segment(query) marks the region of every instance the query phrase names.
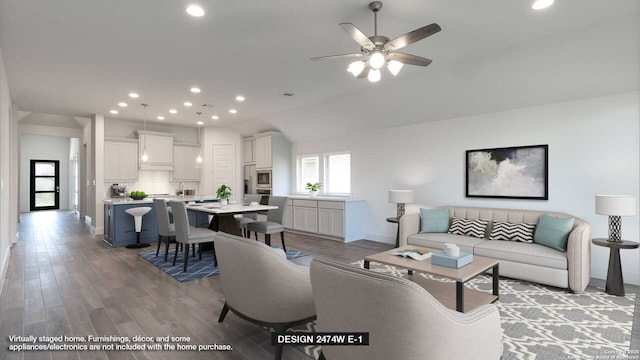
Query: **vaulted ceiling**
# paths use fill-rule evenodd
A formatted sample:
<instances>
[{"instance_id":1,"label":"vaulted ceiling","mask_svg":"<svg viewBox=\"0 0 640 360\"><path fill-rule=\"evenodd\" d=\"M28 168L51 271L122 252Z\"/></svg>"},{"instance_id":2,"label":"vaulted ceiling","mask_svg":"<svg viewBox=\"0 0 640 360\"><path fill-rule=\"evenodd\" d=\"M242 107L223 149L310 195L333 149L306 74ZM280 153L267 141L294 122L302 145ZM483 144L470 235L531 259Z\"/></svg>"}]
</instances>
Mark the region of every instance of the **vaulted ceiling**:
<instances>
[{"instance_id":1,"label":"vaulted ceiling","mask_svg":"<svg viewBox=\"0 0 640 360\"><path fill-rule=\"evenodd\" d=\"M434 60L428 68L405 66L396 78L384 71L378 84L356 79L345 71L348 60L309 61L311 57L359 51L358 47L337 24L350 21L368 35L373 34L373 18L366 1L242 1L196 0L206 11L205 17L195 18L184 13L188 0L63 0L0 0L0 46L13 100L22 111L82 117L98 112L114 118L143 121L142 103L150 104L144 116L155 123L158 115L166 116L162 123L194 126L200 111L206 126L229 126L246 135L269 129L280 129L294 141L307 141L371 130L635 90L640 89L640 2L636 0L557 0L551 8L533 12L530 0L398 0L385 2L378 16L378 33L392 38L435 21L443 31L404 49L411 53ZM140 99L131 99L126 95L133 90L141 94ZM248 99L240 104L233 98L240 93ZM202 88L201 94L189 93L193 85ZM117 107L119 101L127 101L128 108ZM191 101L195 106L186 109L182 102ZM237 115L228 114L230 107L239 110ZM118 115L109 115L111 109L120 110ZM179 111L173 116L168 111L172 107ZM220 120L212 120L210 115L220 115Z\"/></svg>"}]
</instances>

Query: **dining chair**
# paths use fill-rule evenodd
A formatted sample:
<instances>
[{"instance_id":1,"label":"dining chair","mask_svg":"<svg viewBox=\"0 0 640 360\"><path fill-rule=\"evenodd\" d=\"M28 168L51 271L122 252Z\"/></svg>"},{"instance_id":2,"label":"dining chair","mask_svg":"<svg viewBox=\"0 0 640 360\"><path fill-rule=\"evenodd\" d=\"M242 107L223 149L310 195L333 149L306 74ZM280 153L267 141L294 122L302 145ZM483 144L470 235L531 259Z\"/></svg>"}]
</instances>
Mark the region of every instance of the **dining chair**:
<instances>
[{"instance_id":1,"label":"dining chair","mask_svg":"<svg viewBox=\"0 0 640 360\"><path fill-rule=\"evenodd\" d=\"M195 256L195 245L205 243L214 242L214 236L216 232L207 228L197 228L189 225L186 204L182 201L170 201L171 206L174 219L176 239L176 250L174 256L173 265L175 265L178 251L178 245L181 244L187 245L184 251L184 260L183 271L187 272L189 249L189 245L191 247L193 255ZM213 258L214 266L217 266L217 260L215 250L213 247ZM202 260L202 254L199 248L199 259Z\"/></svg>"},{"instance_id":2,"label":"dining chair","mask_svg":"<svg viewBox=\"0 0 640 360\"><path fill-rule=\"evenodd\" d=\"M277 209L268 210L267 221L258 221L247 223L247 233L255 232L255 237L258 241L258 233L262 233L265 234L265 244L271 246L271 234L280 233L283 250L287 252L284 236L284 229L283 222L285 205L286 207L287 197L271 196L269 198L269 205L277 206Z\"/></svg>"},{"instance_id":3,"label":"dining chair","mask_svg":"<svg viewBox=\"0 0 640 360\"><path fill-rule=\"evenodd\" d=\"M244 213L241 217L236 217L236 221L241 230L244 237L250 237L250 234L247 233L247 224L251 222L255 222L257 219L257 213ZM244 202L249 204L254 202L258 204L263 195L245 195Z\"/></svg>"},{"instance_id":4,"label":"dining chair","mask_svg":"<svg viewBox=\"0 0 640 360\"><path fill-rule=\"evenodd\" d=\"M285 253L261 243L223 232L217 232L215 237L217 249L220 256L219 263L221 285L224 296L224 305L217 322L223 322L229 311L242 319L264 327L271 328L278 334L284 334L287 329L310 322L316 318L308 267L296 264L288 260ZM278 345L275 349L275 360L281 359L284 346Z\"/></svg>"},{"instance_id":5,"label":"dining chair","mask_svg":"<svg viewBox=\"0 0 640 360\"><path fill-rule=\"evenodd\" d=\"M157 247L156 256L158 256L162 242L166 244L165 249L164 260L167 262L170 243L176 243L175 236L175 224L171 223L170 222L167 205L165 200L163 199L154 198L153 201L157 219L158 235L158 242Z\"/></svg>"}]
</instances>

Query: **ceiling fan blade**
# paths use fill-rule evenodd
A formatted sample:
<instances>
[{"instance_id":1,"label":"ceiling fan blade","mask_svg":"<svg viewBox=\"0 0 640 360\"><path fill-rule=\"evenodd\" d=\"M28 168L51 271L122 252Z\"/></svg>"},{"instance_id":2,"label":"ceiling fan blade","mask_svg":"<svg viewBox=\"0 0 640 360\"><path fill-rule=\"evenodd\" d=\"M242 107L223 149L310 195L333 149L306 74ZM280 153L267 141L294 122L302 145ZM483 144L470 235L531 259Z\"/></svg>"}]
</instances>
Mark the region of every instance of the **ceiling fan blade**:
<instances>
[{"instance_id":1,"label":"ceiling fan blade","mask_svg":"<svg viewBox=\"0 0 640 360\"><path fill-rule=\"evenodd\" d=\"M432 63L432 60L418 56L410 54L403 53L397 52L393 52L389 58L391 60L395 60L405 64L421 66L427 66Z\"/></svg>"},{"instance_id":2,"label":"ceiling fan blade","mask_svg":"<svg viewBox=\"0 0 640 360\"><path fill-rule=\"evenodd\" d=\"M352 53L350 54L342 54L326 56L316 57L309 59L314 61L319 60L331 59L338 58L355 58L364 56L360 53Z\"/></svg>"},{"instance_id":3,"label":"ceiling fan blade","mask_svg":"<svg viewBox=\"0 0 640 360\"><path fill-rule=\"evenodd\" d=\"M369 49L375 48L375 44L361 31L352 23L339 23L343 30L349 34L353 40L357 42L360 46Z\"/></svg>"},{"instance_id":4,"label":"ceiling fan blade","mask_svg":"<svg viewBox=\"0 0 640 360\"><path fill-rule=\"evenodd\" d=\"M365 66L365 67L357 77L359 79L361 79L367 77L370 70L371 70L371 66L367 63Z\"/></svg>"},{"instance_id":5,"label":"ceiling fan blade","mask_svg":"<svg viewBox=\"0 0 640 360\"><path fill-rule=\"evenodd\" d=\"M412 31L396 38L386 43L383 47L387 50L392 51L398 50L411 44L427 37L441 31L440 25L433 23L423 27Z\"/></svg>"}]
</instances>

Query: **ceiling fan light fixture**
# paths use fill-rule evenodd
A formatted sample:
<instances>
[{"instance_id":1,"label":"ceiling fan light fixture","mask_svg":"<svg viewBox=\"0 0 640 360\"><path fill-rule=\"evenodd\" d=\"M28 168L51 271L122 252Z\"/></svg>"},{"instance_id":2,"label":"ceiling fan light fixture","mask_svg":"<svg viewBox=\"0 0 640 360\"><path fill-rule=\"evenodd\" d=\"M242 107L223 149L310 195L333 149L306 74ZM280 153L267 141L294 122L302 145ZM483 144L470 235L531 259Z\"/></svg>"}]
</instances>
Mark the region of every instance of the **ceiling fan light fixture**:
<instances>
[{"instance_id":1,"label":"ceiling fan light fixture","mask_svg":"<svg viewBox=\"0 0 640 360\"><path fill-rule=\"evenodd\" d=\"M369 62L369 63L372 69L376 70L382 67L385 63L385 59L384 55L380 52L379 51L375 51L375 53L374 51L370 57Z\"/></svg>"},{"instance_id":2,"label":"ceiling fan light fixture","mask_svg":"<svg viewBox=\"0 0 640 360\"><path fill-rule=\"evenodd\" d=\"M546 8L550 6L554 3L554 0L535 0L532 5L532 9L537 10L541 10Z\"/></svg>"},{"instance_id":3,"label":"ceiling fan light fixture","mask_svg":"<svg viewBox=\"0 0 640 360\"><path fill-rule=\"evenodd\" d=\"M357 77L364 70L365 66L365 62L363 61L356 61L351 63L347 69L347 71L351 73L355 77Z\"/></svg>"},{"instance_id":4,"label":"ceiling fan light fixture","mask_svg":"<svg viewBox=\"0 0 640 360\"><path fill-rule=\"evenodd\" d=\"M396 60L390 60L387 66L388 70L390 71L392 75L396 76L399 73L403 66L403 63L400 62Z\"/></svg>"},{"instance_id":5,"label":"ceiling fan light fixture","mask_svg":"<svg viewBox=\"0 0 640 360\"><path fill-rule=\"evenodd\" d=\"M371 69L368 74L367 77L370 82L378 82L381 78L381 74L379 69Z\"/></svg>"}]
</instances>

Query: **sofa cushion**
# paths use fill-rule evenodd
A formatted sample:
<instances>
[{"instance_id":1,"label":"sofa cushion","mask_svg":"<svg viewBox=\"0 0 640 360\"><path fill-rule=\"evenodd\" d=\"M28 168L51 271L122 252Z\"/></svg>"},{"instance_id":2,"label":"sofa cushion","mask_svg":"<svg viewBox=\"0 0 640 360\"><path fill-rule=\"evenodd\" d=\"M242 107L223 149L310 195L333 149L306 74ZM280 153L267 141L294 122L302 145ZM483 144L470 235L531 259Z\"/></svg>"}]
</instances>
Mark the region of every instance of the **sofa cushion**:
<instances>
[{"instance_id":1,"label":"sofa cushion","mask_svg":"<svg viewBox=\"0 0 640 360\"><path fill-rule=\"evenodd\" d=\"M484 239L486 234L486 230L489 223L489 220L473 219L475 220L454 217L451 221L451 224L449 230L450 234L471 236L477 238Z\"/></svg>"},{"instance_id":2,"label":"sofa cushion","mask_svg":"<svg viewBox=\"0 0 640 360\"><path fill-rule=\"evenodd\" d=\"M448 208L433 210L421 208L420 210L421 218L421 226L420 233L447 233L449 229L449 219L450 213Z\"/></svg>"},{"instance_id":3,"label":"sofa cushion","mask_svg":"<svg viewBox=\"0 0 640 360\"><path fill-rule=\"evenodd\" d=\"M533 243L535 224L517 223L512 223L500 221L494 221L489 240L497 240L516 241L528 243Z\"/></svg>"},{"instance_id":4,"label":"sofa cushion","mask_svg":"<svg viewBox=\"0 0 640 360\"><path fill-rule=\"evenodd\" d=\"M458 245L462 251L473 252L474 246L487 240L468 236L456 235L445 233L420 233L409 236L407 239L407 244L435 249L444 249L444 243L452 243Z\"/></svg>"},{"instance_id":5,"label":"sofa cushion","mask_svg":"<svg viewBox=\"0 0 640 360\"><path fill-rule=\"evenodd\" d=\"M561 251L566 251L568 238L569 234L573 228L574 220L573 218L564 218L556 217L545 214L543 214L540 218L534 237L534 243L549 247Z\"/></svg>"},{"instance_id":6,"label":"sofa cushion","mask_svg":"<svg viewBox=\"0 0 640 360\"><path fill-rule=\"evenodd\" d=\"M489 257L495 259L546 267L566 270L568 269L566 253L558 251L542 245L525 243L512 241L486 241L479 244L474 247L474 255Z\"/></svg>"}]
</instances>

